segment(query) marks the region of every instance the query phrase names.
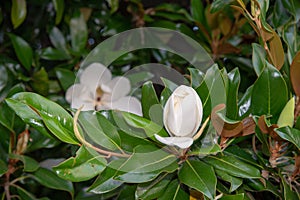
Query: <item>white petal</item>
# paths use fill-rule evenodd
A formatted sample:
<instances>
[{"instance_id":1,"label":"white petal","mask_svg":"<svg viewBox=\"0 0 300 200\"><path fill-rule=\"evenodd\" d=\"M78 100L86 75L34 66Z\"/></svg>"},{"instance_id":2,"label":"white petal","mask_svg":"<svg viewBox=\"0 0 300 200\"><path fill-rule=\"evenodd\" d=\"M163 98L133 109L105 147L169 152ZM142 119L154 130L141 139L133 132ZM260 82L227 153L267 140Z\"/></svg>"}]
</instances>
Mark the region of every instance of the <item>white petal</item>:
<instances>
[{"instance_id":1,"label":"white petal","mask_svg":"<svg viewBox=\"0 0 300 200\"><path fill-rule=\"evenodd\" d=\"M203 112L202 104L201 100L196 92L193 88L183 85L175 89L171 96L167 101L164 110L164 123L165 127L170 135L174 136L185 137L192 137L197 131L201 123Z\"/></svg>"},{"instance_id":2,"label":"white petal","mask_svg":"<svg viewBox=\"0 0 300 200\"><path fill-rule=\"evenodd\" d=\"M94 110L93 95L90 91L85 85L79 84L75 84L68 88L68 89L65 96L66 100L71 104L71 108L75 108L77 109L84 105L83 109L81 110Z\"/></svg>"},{"instance_id":3,"label":"white petal","mask_svg":"<svg viewBox=\"0 0 300 200\"><path fill-rule=\"evenodd\" d=\"M96 93L96 88L101 85L106 83L110 81L112 77L111 72L103 65L99 63L93 63L83 70L83 71L80 75L80 83L85 85L89 87L91 91L95 91Z\"/></svg>"},{"instance_id":4,"label":"white petal","mask_svg":"<svg viewBox=\"0 0 300 200\"><path fill-rule=\"evenodd\" d=\"M185 149L189 147L193 144L193 139L189 137L162 137L156 134L154 135L157 140L164 144L171 146L176 146L182 149Z\"/></svg>"},{"instance_id":5,"label":"white petal","mask_svg":"<svg viewBox=\"0 0 300 200\"><path fill-rule=\"evenodd\" d=\"M142 116L142 110L140 101L136 98L135 97L127 96L128 97L123 97L116 101L109 102L105 102L105 106L110 107L111 109L123 111L129 112L137 115Z\"/></svg>"},{"instance_id":6,"label":"white petal","mask_svg":"<svg viewBox=\"0 0 300 200\"><path fill-rule=\"evenodd\" d=\"M111 95L113 100L116 100L122 97L124 97L128 94L129 94L131 87L129 79L125 77L124 77L119 76L114 78L107 84L106 84L111 90Z\"/></svg>"}]
</instances>

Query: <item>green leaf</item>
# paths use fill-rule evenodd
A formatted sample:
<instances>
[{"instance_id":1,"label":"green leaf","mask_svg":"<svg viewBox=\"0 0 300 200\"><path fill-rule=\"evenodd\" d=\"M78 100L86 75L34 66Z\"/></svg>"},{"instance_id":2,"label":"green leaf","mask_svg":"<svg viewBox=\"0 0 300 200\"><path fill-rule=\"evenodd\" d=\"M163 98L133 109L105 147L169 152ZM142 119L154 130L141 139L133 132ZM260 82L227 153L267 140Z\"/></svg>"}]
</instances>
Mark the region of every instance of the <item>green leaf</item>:
<instances>
[{"instance_id":1,"label":"green leaf","mask_svg":"<svg viewBox=\"0 0 300 200\"><path fill-rule=\"evenodd\" d=\"M29 71L32 65L33 53L32 49L28 43L22 38L13 34L10 33L9 36L12 42L15 52L17 56L17 57L24 67Z\"/></svg>"},{"instance_id":2,"label":"green leaf","mask_svg":"<svg viewBox=\"0 0 300 200\"><path fill-rule=\"evenodd\" d=\"M262 46L258 44L254 43L252 45L253 52L252 50L252 64L257 76L261 76L260 75L263 71L266 66L266 52Z\"/></svg>"},{"instance_id":3,"label":"green leaf","mask_svg":"<svg viewBox=\"0 0 300 200\"><path fill-rule=\"evenodd\" d=\"M8 168L8 163L5 163L1 158L0 161L0 177L7 172Z\"/></svg>"},{"instance_id":4,"label":"green leaf","mask_svg":"<svg viewBox=\"0 0 300 200\"><path fill-rule=\"evenodd\" d=\"M35 91L45 96L48 94L49 88L49 82L48 73L44 70L46 69L42 68L41 69L33 74L32 77L31 81L31 85L34 90Z\"/></svg>"},{"instance_id":5,"label":"green leaf","mask_svg":"<svg viewBox=\"0 0 300 200\"><path fill-rule=\"evenodd\" d=\"M195 0L191 0L191 14L192 16L195 20L196 21L204 25L206 25L206 21L203 3L201 1Z\"/></svg>"},{"instance_id":6,"label":"green leaf","mask_svg":"<svg viewBox=\"0 0 300 200\"><path fill-rule=\"evenodd\" d=\"M280 128L284 126L288 126L293 127L294 121L294 115L295 103L295 99L292 97L285 106L281 113L277 122L278 127Z\"/></svg>"},{"instance_id":7,"label":"green leaf","mask_svg":"<svg viewBox=\"0 0 300 200\"><path fill-rule=\"evenodd\" d=\"M162 118L162 108L157 97L156 92L153 86L152 82L147 82L143 84L142 91L142 96L141 100L142 106L143 116L148 119L153 121L155 122L160 121L162 121L156 118ZM155 105L160 105L158 106Z\"/></svg>"},{"instance_id":8,"label":"green leaf","mask_svg":"<svg viewBox=\"0 0 300 200\"><path fill-rule=\"evenodd\" d=\"M75 136L73 132L73 119L70 114L60 106L54 102L51 101L37 94L28 92L23 92L15 95L10 99L16 100L27 105L40 116L48 129L58 138L62 141L67 143L74 144L78 144L78 141Z\"/></svg>"},{"instance_id":9,"label":"green leaf","mask_svg":"<svg viewBox=\"0 0 300 200\"><path fill-rule=\"evenodd\" d=\"M40 133L41 132L36 130L38 129L32 129L30 132L30 140L27 146L26 152L30 152L35 151L39 149L47 149L52 148L60 144L61 142L57 139L52 137L46 136L45 135Z\"/></svg>"},{"instance_id":10,"label":"green leaf","mask_svg":"<svg viewBox=\"0 0 300 200\"><path fill-rule=\"evenodd\" d=\"M233 2L235 1L233 0L214 0L212 4L211 5L210 12L213 13L220 11Z\"/></svg>"},{"instance_id":11,"label":"green leaf","mask_svg":"<svg viewBox=\"0 0 300 200\"><path fill-rule=\"evenodd\" d=\"M203 120L204 120L210 115L212 108L219 104L226 103L226 90L221 73L221 71L219 70L217 65L213 65L212 67L207 70L204 80L201 84L196 90L196 91L200 97L202 102L204 111L203 112Z\"/></svg>"},{"instance_id":12,"label":"green leaf","mask_svg":"<svg viewBox=\"0 0 300 200\"><path fill-rule=\"evenodd\" d=\"M251 100L252 106L252 114L260 116L263 115L272 115L276 123L280 113L286 104L288 100L288 92L286 83L280 72L274 67L268 63L254 84L252 92L252 96ZM280 91L280 94L277 92Z\"/></svg>"},{"instance_id":13,"label":"green leaf","mask_svg":"<svg viewBox=\"0 0 300 200\"><path fill-rule=\"evenodd\" d=\"M227 96L226 109L227 111L226 116L231 119L237 119L238 115L238 90L240 83L240 74L238 68L236 68L229 73L228 74L228 84L227 91L228 89Z\"/></svg>"},{"instance_id":14,"label":"green leaf","mask_svg":"<svg viewBox=\"0 0 300 200\"><path fill-rule=\"evenodd\" d=\"M55 23L56 25L59 24L62 18L64 11L64 1L60 0L52 0L52 1L54 5L54 7L56 11Z\"/></svg>"},{"instance_id":15,"label":"green leaf","mask_svg":"<svg viewBox=\"0 0 300 200\"><path fill-rule=\"evenodd\" d=\"M123 112L122 113L122 114L126 122L131 126L136 128L143 129L146 135L145 136L149 137L154 140L157 140L154 138L154 134L157 134L163 137L168 137L168 133L164 130L163 125L161 125L154 123L154 122L139 116L131 113Z\"/></svg>"},{"instance_id":16,"label":"green leaf","mask_svg":"<svg viewBox=\"0 0 300 200\"><path fill-rule=\"evenodd\" d=\"M83 15L80 15L80 17L76 17L71 19L70 22L71 41L72 48L74 52L79 53L85 48L87 42L88 36L87 26L85 21Z\"/></svg>"},{"instance_id":17,"label":"green leaf","mask_svg":"<svg viewBox=\"0 0 300 200\"><path fill-rule=\"evenodd\" d=\"M220 200L244 200L244 195L245 197L244 193L240 193L242 194L230 195L225 195L220 198Z\"/></svg>"},{"instance_id":18,"label":"green leaf","mask_svg":"<svg viewBox=\"0 0 300 200\"><path fill-rule=\"evenodd\" d=\"M0 103L0 111L1 109L0 116L0 124L1 124L5 127L10 131L13 133L15 132L14 127L14 122L15 114L6 103L2 103L1 105Z\"/></svg>"},{"instance_id":19,"label":"green leaf","mask_svg":"<svg viewBox=\"0 0 300 200\"><path fill-rule=\"evenodd\" d=\"M251 99L252 95L253 85L249 87L244 94L240 100L239 99L238 106L238 114L240 119L244 119L245 117L249 116L249 115L251 112Z\"/></svg>"},{"instance_id":20,"label":"green leaf","mask_svg":"<svg viewBox=\"0 0 300 200\"><path fill-rule=\"evenodd\" d=\"M68 181L64 180L60 178L52 171L48 170L44 168L39 168L38 170L33 173L33 178L37 181L42 185L49 188L57 190L61 190L69 192L73 197L74 193L74 189L72 183Z\"/></svg>"},{"instance_id":21,"label":"green leaf","mask_svg":"<svg viewBox=\"0 0 300 200\"><path fill-rule=\"evenodd\" d=\"M290 126L286 126L281 128L275 129L275 130L278 135L283 139L284 139L292 143L299 149L300 149L300 130L294 128L288 127Z\"/></svg>"},{"instance_id":22,"label":"green leaf","mask_svg":"<svg viewBox=\"0 0 300 200\"><path fill-rule=\"evenodd\" d=\"M286 200L299 199L300 197L299 193L297 191L293 191L292 188L289 183L286 182L285 178L281 177L282 182L283 186L283 190L284 200Z\"/></svg>"},{"instance_id":23,"label":"green leaf","mask_svg":"<svg viewBox=\"0 0 300 200\"><path fill-rule=\"evenodd\" d=\"M194 88L198 88L201 84L204 79L204 75L203 72L200 71L200 70L193 68L188 68L189 72L190 72L191 86Z\"/></svg>"},{"instance_id":24,"label":"green leaf","mask_svg":"<svg viewBox=\"0 0 300 200\"><path fill-rule=\"evenodd\" d=\"M245 149L245 150L236 145L232 145L227 148L226 147L225 152L224 150L225 155L233 156L240 160L248 163L259 168L263 168L262 167L258 162L257 160L253 159L255 156L251 154Z\"/></svg>"},{"instance_id":25,"label":"green leaf","mask_svg":"<svg viewBox=\"0 0 300 200\"><path fill-rule=\"evenodd\" d=\"M51 47L46 47L48 48L43 49L41 53L41 58L42 58L46 60L55 60L53 61L57 60L61 61L70 59L72 57L67 52L60 49L56 49Z\"/></svg>"},{"instance_id":26,"label":"green leaf","mask_svg":"<svg viewBox=\"0 0 300 200\"><path fill-rule=\"evenodd\" d=\"M172 154L169 154L164 151L153 146L139 146L135 148L134 153L124 162L122 166L117 170L121 172L121 174L116 175L115 179L118 180L129 183L142 183L150 181L156 178L160 174L164 172L169 172L167 173L173 172L179 167L176 161L176 157Z\"/></svg>"},{"instance_id":27,"label":"green leaf","mask_svg":"<svg viewBox=\"0 0 300 200\"><path fill-rule=\"evenodd\" d=\"M26 0L12 0L12 4L11 17L12 23L15 29L21 25L25 19L27 14Z\"/></svg>"},{"instance_id":28,"label":"green leaf","mask_svg":"<svg viewBox=\"0 0 300 200\"><path fill-rule=\"evenodd\" d=\"M49 33L49 37L51 42L55 48L60 50L67 51L66 48L66 42L63 34L57 27L53 27L50 31ZM60 0L59 2L61 2Z\"/></svg>"},{"instance_id":29,"label":"green leaf","mask_svg":"<svg viewBox=\"0 0 300 200\"><path fill-rule=\"evenodd\" d=\"M230 175L242 178L261 178L259 169L232 156L222 155L224 156L210 156L206 157L205 162L209 163L211 165L216 169L223 171L229 174Z\"/></svg>"},{"instance_id":30,"label":"green leaf","mask_svg":"<svg viewBox=\"0 0 300 200\"><path fill-rule=\"evenodd\" d=\"M275 195L279 197L282 197L282 194L279 192L278 187L274 186L270 181L262 181L262 179L247 179L245 180L243 185L246 190L255 192L259 192L266 191L271 192Z\"/></svg>"},{"instance_id":31,"label":"green leaf","mask_svg":"<svg viewBox=\"0 0 300 200\"><path fill-rule=\"evenodd\" d=\"M100 173L105 169L106 165L106 160L93 150L87 147L83 146L81 146L79 150L76 153L76 157L72 157L61 163L53 168L57 175L62 178L73 182L78 182L88 180L94 177Z\"/></svg>"},{"instance_id":32,"label":"green leaf","mask_svg":"<svg viewBox=\"0 0 300 200\"><path fill-rule=\"evenodd\" d=\"M164 174L162 174L162 175L155 179L154 181L146 183L140 184L138 186L136 192L136 194L139 199L148 200L156 199L159 197L163 196L166 192L166 190L171 181L172 176L167 176Z\"/></svg>"},{"instance_id":33,"label":"green leaf","mask_svg":"<svg viewBox=\"0 0 300 200\"><path fill-rule=\"evenodd\" d=\"M202 193L207 197L211 199L212 199L216 196L215 195L217 180L216 176L212 167L200 161L192 160L191 161L187 160L183 165L179 172L178 176L180 181L186 185L197 190Z\"/></svg>"},{"instance_id":34,"label":"green leaf","mask_svg":"<svg viewBox=\"0 0 300 200\"><path fill-rule=\"evenodd\" d=\"M24 171L27 172L32 172L36 171L39 167L39 163L32 158L27 156L14 154L11 154L8 156L12 159L16 159L21 161L22 163L23 161L24 167Z\"/></svg>"},{"instance_id":35,"label":"green leaf","mask_svg":"<svg viewBox=\"0 0 300 200\"><path fill-rule=\"evenodd\" d=\"M55 68L56 75L64 91L66 91L69 87L75 83L76 77L73 71L67 69L61 68Z\"/></svg>"},{"instance_id":36,"label":"green leaf","mask_svg":"<svg viewBox=\"0 0 300 200\"><path fill-rule=\"evenodd\" d=\"M123 184L122 182L114 179L117 173L117 169L127 160L123 159L117 159L119 160L114 160L111 162L109 164L105 169L97 178L94 182L89 188L88 191L98 194L102 194L107 193L114 190L119 187Z\"/></svg>"},{"instance_id":37,"label":"green leaf","mask_svg":"<svg viewBox=\"0 0 300 200\"><path fill-rule=\"evenodd\" d=\"M43 122L41 117L35 111L30 108L30 106L24 103L17 100L11 99L6 99L6 102L9 106L23 121L36 129L41 133L46 136L50 138L52 138L52 137L48 132Z\"/></svg>"},{"instance_id":38,"label":"green leaf","mask_svg":"<svg viewBox=\"0 0 300 200\"><path fill-rule=\"evenodd\" d=\"M243 180L240 178L239 178L232 176L225 172L220 170L215 170L216 173L219 178L230 183L230 187L229 192L232 192L239 188L243 183Z\"/></svg>"},{"instance_id":39,"label":"green leaf","mask_svg":"<svg viewBox=\"0 0 300 200\"><path fill-rule=\"evenodd\" d=\"M92 142L111 150L116 150L121 149L120 146L121 143L119 135L115 127L102 115L98 112L90 111L85 111L80 113L79 117L79 121L84 132Z\"/></svg>"},{"instance_id":40,"label":"green leaf","mask_svg":"<svg viewBox=\"0 0 300 200\"><path fill-rule=\"evenodd\" d=\"M165 191L163 195L157 198L157 200L171 200L169 199L176 200L189 200L190 198L188 194L182 189L180 183L179 185L178 180L173 180L168 186Z\"/></svg>"},{"instance_id":41,"label":"green leaf","mask_svg":"<svg viewBox=\"0 0 300 200\"><path fill-rule=\"evenodd\" d=\"M13 186L17 188L17 191L19 195L22 200L37 200L37 199L33 194L28 192L28 191L24 189L19 186L15 186L15 185Z\"/></svg>"}]
</instances>

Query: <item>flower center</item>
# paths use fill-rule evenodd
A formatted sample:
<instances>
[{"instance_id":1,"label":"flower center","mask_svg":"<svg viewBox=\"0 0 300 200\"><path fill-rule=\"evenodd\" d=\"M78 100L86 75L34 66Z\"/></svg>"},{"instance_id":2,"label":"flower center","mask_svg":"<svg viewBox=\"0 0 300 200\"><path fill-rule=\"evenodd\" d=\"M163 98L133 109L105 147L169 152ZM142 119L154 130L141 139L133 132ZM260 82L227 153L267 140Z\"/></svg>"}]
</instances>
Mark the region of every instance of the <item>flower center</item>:
<instances>
[{"instance_id":1,"label":"flower center","mask_svg":"<svg viewBox=\"0 0 300 200\"><path fill-rule=\"evenodd\" d=\"M101 100L104 93L102 89L99 87L97 87L96 92L96 99L94 103L95 107L94 106L95 110L98 110L97 107L102 105Z\"/></svg>"}]
</instances>

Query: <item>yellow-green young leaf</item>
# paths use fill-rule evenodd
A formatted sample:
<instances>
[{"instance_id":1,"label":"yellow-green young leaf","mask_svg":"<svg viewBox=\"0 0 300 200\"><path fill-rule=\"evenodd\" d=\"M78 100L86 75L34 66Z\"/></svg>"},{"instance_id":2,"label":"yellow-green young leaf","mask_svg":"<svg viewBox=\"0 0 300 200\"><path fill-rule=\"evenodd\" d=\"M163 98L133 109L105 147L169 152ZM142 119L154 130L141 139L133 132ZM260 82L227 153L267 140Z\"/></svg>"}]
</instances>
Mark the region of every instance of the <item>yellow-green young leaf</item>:
<instances>
[{"instance_id":1,"label":"yellow-green young leaf","mask_svg":"<svg viewBox=\"0 0 300 200\"><path fill-rule=\"evenodd\" d=\"M273 31L273 35L274 37L269 41L270 47L271 58L274 66L279 70L281 69L284 63L284 55L285 57L284 50L282 44L282 43L279 36L278 35L275 31Z\"/></svg>"},{"instance_id":2,"label":"yellow-green young leaf","mask_svg":"<svg viewBox=\"0 0 300 200\"><path fill-rule=\"evenodd\" d=\"M290 67L290 76L292 84L294 91L297 96L300 96L300 51L298 51L298 52L294 58L292 63Z\"/></svg>"},{"instance_id":3,"label":"yellow-green young leaf","mask_svg":"<svg viewBox=\"0 0 300 200\"><path fill-rule=\"evenodd\" d=\"M11 20L15 30L19 25L21 25L24 20L25 20L27 12L26 4L26 0L12 0Z\"/></svg>"},{"instance_id":4,"label":"yellow-green young leaf","mask_svg":"<svg viewBox=\"0 0 300 200\"><path fill-rule=\"evenodd\" d=\"M285 106L281 113L277 123L279 127L288 126L293 127L294 119L295 100L294 98L291 98Z\"/></svg>"}]
</instances>

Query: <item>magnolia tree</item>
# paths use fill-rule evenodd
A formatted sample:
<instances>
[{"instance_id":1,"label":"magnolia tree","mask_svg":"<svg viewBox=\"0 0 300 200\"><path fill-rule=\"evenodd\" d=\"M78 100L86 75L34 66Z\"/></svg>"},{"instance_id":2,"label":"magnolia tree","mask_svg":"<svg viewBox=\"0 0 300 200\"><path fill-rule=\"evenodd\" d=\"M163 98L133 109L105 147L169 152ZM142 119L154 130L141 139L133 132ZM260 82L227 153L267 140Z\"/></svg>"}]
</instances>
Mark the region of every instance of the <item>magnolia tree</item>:
<instances>
[{"instance_id":1,"label":"magnolia tree","mask_svg":"<svg viewBox=\"0 0 300 200\"><path fill-rule=\"evenodd\" d=\"M170 15L170 20L192 20L197 37L193 32L154 27L140 27L115 34L99 43L83 59L76 57L83 48L82 42L88 39L80 36L86 31L86 10L81 9L81 16L70 21L71 30L80 24L80 30L72 31L71 50L66 43L59 29L51 29L53 46L43 50L41 54L44 59L49 59L57 53L68 61L72 55L78 64L74 71L58 68L56 72L62 92L58 95L65 103L42 92L35 92L36 83L27 88L11 87L1 104L0 125L11 131L0 146L4 156L0 160L0 174L3 179L3 198L33 199L41 196L30 189L30 184L67 192L66 198L79 199L176 199L180 200L197 199L299 199L300 147L300 55L297 40L300 4L295 1L276 1L271 23L267 16L270 1L250 1L251 12L243 1L216 1L211 4L191 0L191 15L184 9L179 10L169 5L147 10L143 10L145 19L138 18L137 23L150 23L146 17L164 16L159 9L166 8ZM154 51L150 53L161 64L150 62L133 65L134 58L118 72L114 68L120 58L122 67L126 56L138 51ZM20 37L10 34L17 57L25 68L31 69L31 64L27 63L29 45ZM62 157L46 156L39 160L34 157L34 152L43 148L51 149L60 145L72 148L72 153ZM237 36L245 25L259 40L259 44L253 42L249 53L238 50L238 45L243 40ZM185 66L171 68L169 61L175 58L166 56L167 52L177 56L175 60ZM244 76L250 75L245 66L251 69L254 81L248 84L243 81ZM43 77L46 72L44 67L33 76L32 80ZM54 0L55 10L59 13L59 2ZM130 2L128 8L132 9L134 5L141 4ZM244 67L231 68L234 63ZM196 37L206 38L201 43ZM147 61L145 56L141 56L142 61ZM283 14L275 12L284 9ZM19 127L14 126L15 120Z\"/></svg>"}]
</instances>

